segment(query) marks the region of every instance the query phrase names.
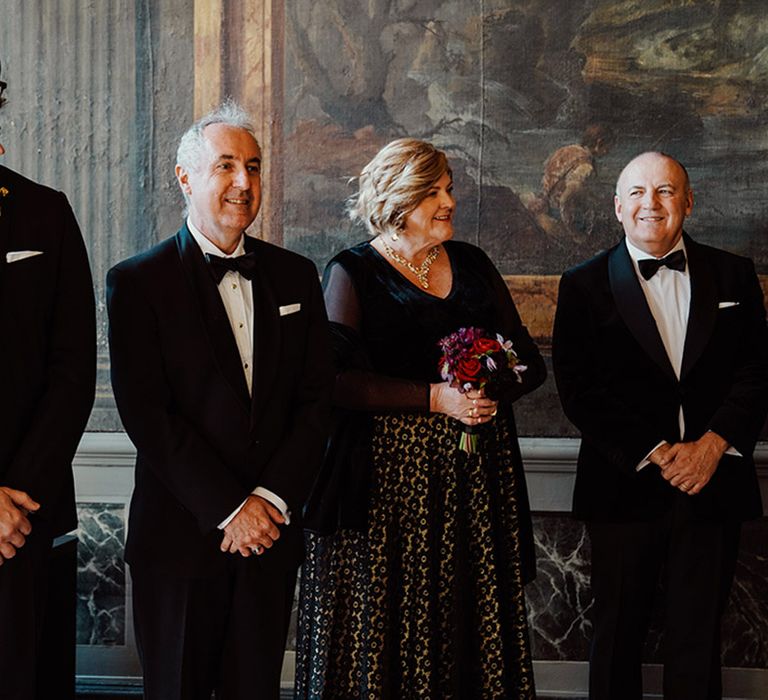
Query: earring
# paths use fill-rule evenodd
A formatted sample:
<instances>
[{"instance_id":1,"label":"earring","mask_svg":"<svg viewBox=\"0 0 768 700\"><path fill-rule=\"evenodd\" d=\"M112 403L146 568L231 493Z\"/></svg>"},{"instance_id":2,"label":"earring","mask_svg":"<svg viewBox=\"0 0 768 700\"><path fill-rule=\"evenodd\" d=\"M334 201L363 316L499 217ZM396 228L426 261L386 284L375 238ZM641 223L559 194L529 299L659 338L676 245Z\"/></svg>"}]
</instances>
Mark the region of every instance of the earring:
<instances>
[{"instance_id":1,"label":"earring","mask_svg":"<svg viewBox=\"0 0 768 700\"><path fill-rule=\"evenodd\" d=\"M399 236L397 232L398 231L393 231L391 235L391 239L394 243L395 242L399 240Z\"/></svg>"}]
</instances>

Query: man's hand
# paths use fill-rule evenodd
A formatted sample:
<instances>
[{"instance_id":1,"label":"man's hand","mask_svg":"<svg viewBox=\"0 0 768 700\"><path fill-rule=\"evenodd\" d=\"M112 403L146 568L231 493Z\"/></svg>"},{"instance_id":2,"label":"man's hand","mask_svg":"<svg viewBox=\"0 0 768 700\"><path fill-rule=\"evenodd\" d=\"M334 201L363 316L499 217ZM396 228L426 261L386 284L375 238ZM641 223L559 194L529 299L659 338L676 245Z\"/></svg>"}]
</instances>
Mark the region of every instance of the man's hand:
<instances>
[{"instance_id":1,"label":"man's hand","mask_svg":"<svg viewBox=\"0 0 768 700\"><path fill-rule=\"evenodd\" d=\"M25 544L26 538L32 531L31 523L26 516L30 512L36 511L41 507L24 492L7 487L0 487L0 565L7 559L14 557L17 550Z\"/></svg>"},{"instance_id":2,"label":"man's hand","mask_svg":"<svg viewBox=\"0 0 768 700\"><path fill-rule=\"evenodd\" d=\"M245 557L249 557L258 548L269 548L281 536L277 526L285 521L279 510L261 496L250 495L239 512L224 529L224 536L220 547L222 552L239 553Z\"/></svg>"},{"instance_id":3,"label":"man's hand","mask_svg":"<svg viewBox=\"0 0 768 700\"><path fill-rule=\"evenodd\" d=\"M725 440L714 432L707 432L699 439L693 442L677 443L671 446L663 455L658 463L661 468L662 475L671 485L690 495L697 495L709 481L716 470L720 460L729 446Z\"/></svg>"},{"instance_id":4,"label":"man's hand","mask_svg":"<svg viewBox=\"0 0 768 700\"><path fill-rule=\"evenodd\" d=\"M672 446L665 442L658 447L647 457L648 461L662 468L668 464L667 456Z\"/></svg>"}]
</instances>

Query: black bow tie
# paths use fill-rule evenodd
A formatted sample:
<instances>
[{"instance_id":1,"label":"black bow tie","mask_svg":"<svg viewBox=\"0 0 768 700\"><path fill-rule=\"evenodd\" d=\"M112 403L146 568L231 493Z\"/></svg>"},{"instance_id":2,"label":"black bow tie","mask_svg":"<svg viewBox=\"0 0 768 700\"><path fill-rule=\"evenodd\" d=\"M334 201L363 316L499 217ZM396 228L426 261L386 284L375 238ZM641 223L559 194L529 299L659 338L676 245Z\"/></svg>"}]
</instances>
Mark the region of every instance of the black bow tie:
<instances>
[{"instance_id":1,"label":"black bow tie","mask_svg":"<svg viewBox=\"0 0 768 700\"><path fill-rule=\"evenodd\" d=\"M233 258L228 258L206 253L205 258L208 263L211 273L218 285L228 271L232 271L237 272L249 280L253 279L256 271L256 257L254 253L249 253Z\"/></svg>"},{"instance_id":2,"label":"black bow tie","mask_svg":"<svg viewBox=\"0 0 768 700\"><path fill-rule=\"evenodd\" d=\"M678 250L663 258L659 259L642 259L638 261L639 270L645 280L651 279L656 273L660 267L665 266L671 269L683 272L686 267L686 257L683 250Z\"/></svg>"}]
</instances>

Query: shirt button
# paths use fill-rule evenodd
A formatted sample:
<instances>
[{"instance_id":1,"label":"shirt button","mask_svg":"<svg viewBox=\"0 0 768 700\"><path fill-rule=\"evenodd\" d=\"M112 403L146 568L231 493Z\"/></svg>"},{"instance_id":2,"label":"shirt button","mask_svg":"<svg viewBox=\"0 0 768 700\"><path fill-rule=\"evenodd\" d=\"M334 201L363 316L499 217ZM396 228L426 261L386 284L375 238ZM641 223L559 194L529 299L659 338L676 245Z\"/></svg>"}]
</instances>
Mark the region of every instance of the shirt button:
<instances>
[{"instance_id":1,"label":"shirt button","mask_svg":"<svg viewBox=\"0 0 768 700\"><path fill-rule=\"evenodd\" d=\"M237 284L232 284L232 289L234 289L232 290L237 289Z\"/></svg>"},{"instance_id":2,"label":"shirt button","mask_svg":"<svg viewBox=\"0 0 768 700\"><path fill-rule=\"evenodd\" d=\"M239 328L243 328L244 326L244 325L241 321L239 324Z\"/></svg>"},{"instance_id":3,"label":"shirt button","mask_svg":"<svg viewBox=\"0 0 768 700\"><path fill-rule=\"evenodd\" d=\"M245 363L244 366L245 369L248 369L249 366L248 363Z\"/></svg>"}]
</instances>

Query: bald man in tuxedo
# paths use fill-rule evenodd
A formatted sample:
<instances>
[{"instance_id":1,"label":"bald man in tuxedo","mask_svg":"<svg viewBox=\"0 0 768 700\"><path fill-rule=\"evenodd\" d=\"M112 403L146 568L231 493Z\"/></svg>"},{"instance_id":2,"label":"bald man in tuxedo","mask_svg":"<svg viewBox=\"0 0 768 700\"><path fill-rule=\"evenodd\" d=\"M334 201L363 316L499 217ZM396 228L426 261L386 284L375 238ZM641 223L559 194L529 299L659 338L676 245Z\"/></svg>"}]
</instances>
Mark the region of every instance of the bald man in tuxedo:
<instances>
[{"instance_id":1,"label":"bald man in tuxedo","mask_svg":"<svg viewBox=\"0 0 768 700\"><path fill-rule=\"evenodd\" d=\"M696 242L682 229L695 201L687 173L681 163L663 153L646 152L631 160L616 182L615 211L626 237L613 248L566 272L561 280L553 337L554 372L564 411L582 434L573 501L573 514L586 521L592 547L593 635L590 661L590 699L595 700L638 700L642 697L641 660L654 595L660 575L666 595L664 630L664 697L668 700L714 700L721 697L720 621L733 578L741 522L763 514L753 452L768 412L768 332L762 291L751 260Z\"/></svg>"}]
</instances>

